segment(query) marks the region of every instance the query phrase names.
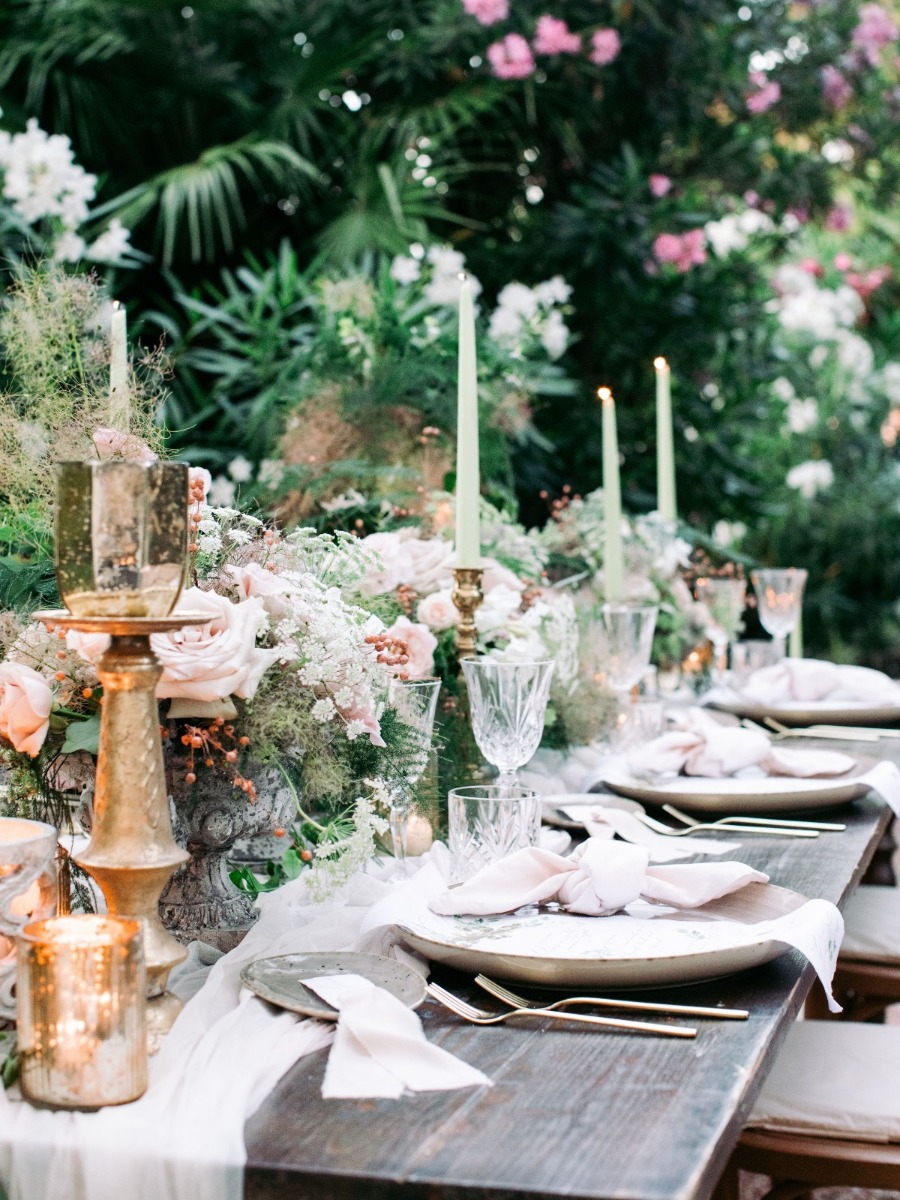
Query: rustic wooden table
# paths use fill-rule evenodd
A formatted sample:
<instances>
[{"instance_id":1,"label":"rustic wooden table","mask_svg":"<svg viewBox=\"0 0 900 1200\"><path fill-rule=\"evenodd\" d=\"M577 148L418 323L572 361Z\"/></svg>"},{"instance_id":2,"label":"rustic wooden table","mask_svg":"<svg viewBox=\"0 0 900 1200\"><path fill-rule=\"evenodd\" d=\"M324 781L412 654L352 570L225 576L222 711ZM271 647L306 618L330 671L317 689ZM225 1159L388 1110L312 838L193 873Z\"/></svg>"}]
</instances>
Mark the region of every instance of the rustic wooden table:
<instances>
[{"instance_id":1,"label":"rustic wooden table","mask_svg":"<svg viewBox=\"0 0 900 1200\"><path fill-rule=\"evenodd\" d=\"M487 1072L495 1087L420 1095L396 1101L322 1101L320 1092L326 1052L299 1060L247 1126L246 1200L547 1200L708 1200L787 1030L802 1005L815 976L799 955L792 953L765 967L723 980L659 993L675 1001L750 1008L748 1022L698 1021L700 1032L694 1042L619 1034L573 1033L538 1020L480 1029L467 1025L431 1003L420 1010L429 1038ZM840 903L858 883L887 826L890 814L882 803L871 798L833 812L848 824L846 833L822 834L816 841L746 838L740 858L769 873L774 883ZM477 991L468 978L446 971L435 976L462 994ZM900 744L886 740L877 745L880 755L900 761ZM846 743L849 752L872 755L872 745Z\"/></svg>"}]
</instances>

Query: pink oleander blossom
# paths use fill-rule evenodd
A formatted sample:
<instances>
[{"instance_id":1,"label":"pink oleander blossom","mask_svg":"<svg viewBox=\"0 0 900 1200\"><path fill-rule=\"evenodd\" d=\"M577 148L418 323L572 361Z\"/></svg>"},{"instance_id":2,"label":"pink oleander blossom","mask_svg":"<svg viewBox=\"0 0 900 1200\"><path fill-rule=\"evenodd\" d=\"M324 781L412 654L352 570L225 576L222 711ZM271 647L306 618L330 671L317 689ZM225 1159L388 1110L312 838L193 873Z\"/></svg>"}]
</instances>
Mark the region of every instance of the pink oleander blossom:
<instances>
[{"instance_id":1,"label":"pink oleander blossom","mask_svg":"<svg viewBox=\"0 0 900 1200\"><path fill-rule=\"evenodd\" d=\"M654 173L649 176L648 183L649 189L654 198L661 198L667 195L672 187L672 181L668 176L658 173Z\"/></svg>"},{"instance_id":2,"label":"pink oleander blossom","mask_svg":"<svg viewBox=\"0 0 900 1200\"><path fill-rule=\"evenodd\" d=\"M509 0L462 0L464 10L470 15L474 16L477 21L483 25L489 26L507 18L509 14Z\"/></svg>"},{"instance_id":3,"label":"pink oleander blossom","mask_svg":"<svg viewBox=\"0 0 900 1200\"><path fill-rule=\"evenodd\" d=\"M533 47L535 52L539 54L551 55L567 53L580 53L582 48L581 37L569 29L565 21L554 17L547 13L538 18Z\"/></svg>"},{"instance_id":4,"label":"pink oleander blossom","mask_svg":"<svg viewBox=\"0 0 900 1200\"><path fill-rule=\"evenodd\" d=\"M614 28L604 28L595 31L591 38L591 50L588 57L591 62L600 66L610 65L619 55L621 48L621 41L619 33Z\"/></svg>"},{"instance_id":5,"label":"pink oleander blossom","mask_svg":"<svg viewBox=\"0 0 900 1200\"><path fill-rule=\"evenodd\" d=\"M891 268L885 265L861 274L852 271L847 273L845 277L847 284L855 290L863 302L867 303L873 293L886 283L891 276Z\"/></svg>"},{"instance_id":6,"label":"pink oleander blossom","mask_svg":"<svg viewBox=\"0 0 900 1200\"><path fill-rule=\"evenodd\" d=\"M821 76L822 80L822 94L824 102L831 108L836 111L843 109L852 99L854 95L854 90L842 73L835 66L827 65L822 68Z\"/></svg>"},{"instance_id":7,"label":"pink oleander blossom","mask_svg":"<svg viewBox=\"0 0 900 1200\"><path fill-rule=\"evenodd\" d=\"M820 278L824 277L825 272L824 268L820 262L813 258L805 258L798 264L803 271L816 278Z\"/></svg>"},{"instance_id":8,"label":"pink oleander blossom","mask_svg":"<svg viewBox=\"0 0 900 1200\"><path fill-rule=\"evenodd\" d=\"M750 73L750 82L757 90L746 95L746 105L749 112L755 116L765 112L775 105L781 98L781 85L774 81L769 81L763 72L755 71Z\"/></svg>"},{"instance_id":9,"label":"pink oleander blossom","mask_svg":"<svg viewBox=\"0 0 900 1200\"><path fill-rule=\"evenodd\" d=\"M525 78L533 73L536 65L531 48L525 38L516 33L510 33L503 39L490 45L487 49L486 54L496 76L504 80Z\"/></svg>"},{"instance_id":10,"label":"pink oleander blossom","mask_svg":"<svg viewBox=\"0 0 900 1200\"><path fill-rule=\"evenodd\" d=\"M685 273L695 266L707 262L706 237L703 229L694 229L682 235L667 233L660 234L655 240L653 248L655 257L660 263L672 265L681 273Z\"/></svg>"},{"instance_id":11,"label":"pink oleander blossom","mask_svg":"<svg viewBox=\"0 0 900 1200\"><path fill-rule=\"evenodd\" d=\"M845 204L837 204L828 213L826 219L826 229L832 232L844 232L848 230L852 224L853 218L853 213L851 208Z\"/></svg>"},{"instance_id":12,"label":"pink oleander blossom","mask_svg":"<svg viewBox=\"0 0 900 1200\"><path fill-rule=\"evenodd\" d=\"M834 256L834 266L838 271L845 272L852 268L852 258L847 252L840 252Z\"/></svg>"},{"instance_id":13,"label":"pink oleander blossom","mask_svg":"<svg viewBox=\"0 0 900 1200\"><path fill-rule=\"evenodd\" d=\"M886 46L897 41L900 31L888 12L880 5L876 3L863 4L859 11L860 20L852 35L852 43L860 51L871 66L878 66L881 51Z\"/></svg>"}]
</instances>

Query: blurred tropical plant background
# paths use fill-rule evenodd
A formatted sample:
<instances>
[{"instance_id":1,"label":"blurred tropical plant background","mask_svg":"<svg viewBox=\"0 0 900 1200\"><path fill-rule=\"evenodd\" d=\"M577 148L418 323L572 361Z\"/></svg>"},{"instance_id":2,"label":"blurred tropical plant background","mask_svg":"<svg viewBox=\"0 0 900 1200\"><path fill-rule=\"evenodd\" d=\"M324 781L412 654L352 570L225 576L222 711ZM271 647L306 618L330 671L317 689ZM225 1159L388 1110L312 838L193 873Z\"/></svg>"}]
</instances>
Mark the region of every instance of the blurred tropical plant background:
<instances>
[{"instance_id":1,"label":"blurred tropical plant background","mask_svg":"<svg viewBox=\"0 0 900 1200\"><path fill-rule=\"evenodd\" d=\"M836 0L288 0L9 0L0 18L0 245L7 270L25 256L57 257L73 271L100 270L128 310L132 335L148 352L163 337L175 364L159 419L180 451L210 468L222 494L237 489L291 521L318 520L347 488L412 505L418 489L452 484L454 353L452 278L463 263L480 284L485 473L489 495L539 525L556 496L594 490L601 474L597 385L611 385L618 399L627 506L639 513L655 506L654 356L666 355L674 376L679 511L685 521L746 560L810 568L807 643L812 649L895 667L900 579L894 548L900 534L900 327L897 281L900 74L895 4Z\"/></svg>"}]
</instances>

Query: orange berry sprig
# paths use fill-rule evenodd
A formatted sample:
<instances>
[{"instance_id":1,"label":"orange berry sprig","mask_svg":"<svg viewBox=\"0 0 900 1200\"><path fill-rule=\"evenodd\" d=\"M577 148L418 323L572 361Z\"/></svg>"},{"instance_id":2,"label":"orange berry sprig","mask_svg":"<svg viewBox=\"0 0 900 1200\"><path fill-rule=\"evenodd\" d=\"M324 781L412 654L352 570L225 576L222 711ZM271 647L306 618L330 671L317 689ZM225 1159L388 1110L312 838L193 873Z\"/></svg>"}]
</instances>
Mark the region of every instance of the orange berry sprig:
<instances>
[{"instance_id":1,"label":"orange berry sprig","mask_svg":"<svg viewBox=\"0 0 900 1200\"><path fill-rule=\"evenodd\" d=\"M239 758L240 750L250 745L250 739L245 736L237 736L233 725L226 722L224 717L217 717L207 726L187 725L179 740L188 750L188 761L185 779L188 784L196 783L198 764L212 770L216 765L216 758L220 757L226 770L230 770ZM236 768L232 779L234 787L243 791L251 803L255 802L257 795L254 783L240 774Z\"/></svg>"}]
</instances>

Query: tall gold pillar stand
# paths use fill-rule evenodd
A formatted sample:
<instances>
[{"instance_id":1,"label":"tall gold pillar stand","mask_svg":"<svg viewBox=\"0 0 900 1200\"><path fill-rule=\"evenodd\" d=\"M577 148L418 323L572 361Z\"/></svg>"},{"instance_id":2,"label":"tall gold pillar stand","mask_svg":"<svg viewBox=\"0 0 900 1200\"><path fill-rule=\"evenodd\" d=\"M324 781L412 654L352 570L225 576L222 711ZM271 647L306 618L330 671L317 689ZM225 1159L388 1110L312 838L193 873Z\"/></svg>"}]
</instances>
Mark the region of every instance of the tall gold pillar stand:
<instances>
[{"instance_id":1,"label":"tall gold pillar stand","mask_svg":"<svg viewBox=\"0 0 900 1200\"><path fill-rule=\"evenodd\" d=\"M155 690L162 668L150 645L150 635L205 622L208 617L183 615L167 617L75 617L67 611L37 613L36 617L61 629L110 634L110 644L97 665L103 696L92 831L88 847L74 860L94 878L102 890L111 914L139 919L142 927L148 978L148 1041L153 1054L180 1011L181 1002L166 989L170 970L186 958L186 950L163 928L158 911L159 897L174 870L190 857L176 843L172 835Z\"/></svg>"}]
</instances>

